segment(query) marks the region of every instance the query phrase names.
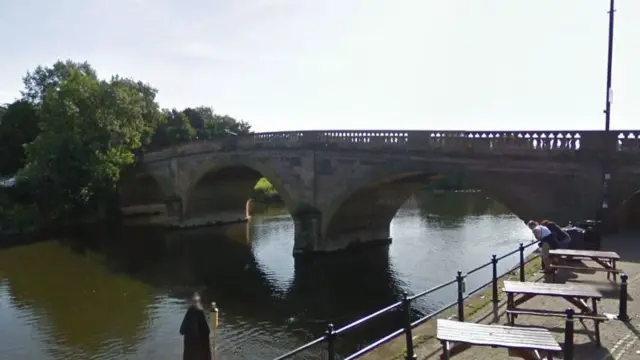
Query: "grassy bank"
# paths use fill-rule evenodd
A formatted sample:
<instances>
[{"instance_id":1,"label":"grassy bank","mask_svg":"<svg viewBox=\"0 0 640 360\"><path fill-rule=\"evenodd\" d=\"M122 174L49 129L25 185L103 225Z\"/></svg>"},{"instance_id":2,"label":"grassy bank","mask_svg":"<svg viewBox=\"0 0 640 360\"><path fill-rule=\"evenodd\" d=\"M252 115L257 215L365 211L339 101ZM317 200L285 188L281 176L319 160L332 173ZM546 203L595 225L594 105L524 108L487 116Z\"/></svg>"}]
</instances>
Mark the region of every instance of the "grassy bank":
<instances>
[{"instance_id":1,"label":"grassy bank","mask_svg":"<svg viewBox=\"0 0 640 360\"><path fill-rule=\"evenodd\" d=\"M429 341L435 339L436 333L436 319L451 319L457 317L457 306L454 305L435 317L420 325L413 329L414 349L423 346ZM401 335L367 354L361 357L361 359L378 360L398 360L403 359L406 352L405 334ZM465 300L464 313L465 319L470 320L484 312L492 308L492 285L489 286ZM529 280L537 276L541 263L539 257L525 265L525 277ZM503 298L502 285L505 280L519 280L519 271L517 270L503 276L499 281L498 287L500 300ZM530 260L538 254L532 254L526 260Z\"/></svg>"},{"instance_id":2,"label":"grassy bank","mask_svg":"<svg viewBox=\"0 0 640 360\"><path fill-rule=\"evenodd\" d=\"M252 197L256 202L270 204L282 203L281 197L273 186L267 179L263 177L255 184L253 192Z\"/></svg>"}]
</instances>

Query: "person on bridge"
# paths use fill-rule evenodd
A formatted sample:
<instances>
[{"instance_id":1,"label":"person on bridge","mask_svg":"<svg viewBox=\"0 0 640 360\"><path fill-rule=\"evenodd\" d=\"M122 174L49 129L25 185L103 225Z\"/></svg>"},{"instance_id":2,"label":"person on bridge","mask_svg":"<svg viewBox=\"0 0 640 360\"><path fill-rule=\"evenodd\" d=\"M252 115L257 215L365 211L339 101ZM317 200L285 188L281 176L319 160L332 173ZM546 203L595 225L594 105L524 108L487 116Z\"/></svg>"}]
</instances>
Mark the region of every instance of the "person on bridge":
<instances>
[{"instance_id":1,"label":"person on bridge","mask_svg":"<svg viewBox=\"0 0 640 360\"><path fill-rule=\"evenodd\" d=\"M535 221L530 220L527 225L532 231L536 239L540 241L541 256L544 270L547 272L550 271L549 251L553 249L558 249L560 245L558 240L554 233L552 233L550 229L543 225L541 225Z\"/></svg>"},{"instance_id":2,"label":"person on bridge","mask_svg":"<svg viewBox=\"0 0 640 360\"><path fill-rule=\"evenodd\" d=\"M212 360L212 355L210 341L210 329L201 303L199 294L196 291L191 298L191 304L184 317L180 329L180 334L184 337L183 360Z\"/></svg>"}]
</instances>

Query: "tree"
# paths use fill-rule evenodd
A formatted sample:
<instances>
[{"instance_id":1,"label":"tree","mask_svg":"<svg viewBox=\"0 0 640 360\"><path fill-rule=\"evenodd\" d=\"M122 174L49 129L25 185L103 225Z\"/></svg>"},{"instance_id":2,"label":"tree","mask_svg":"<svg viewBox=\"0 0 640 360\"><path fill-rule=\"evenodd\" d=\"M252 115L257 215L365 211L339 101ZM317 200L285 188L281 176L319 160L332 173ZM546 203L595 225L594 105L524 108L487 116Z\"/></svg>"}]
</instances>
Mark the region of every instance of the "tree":
<instances>
[{"instance_id":1,"label":"tree","mask_svg":"<svg viewBox=\"0 0 640 360\"><path fill-rule=\"evenodd\" d=\"M188 117L190 122L196 133L196 137L201 140L210 140L227 137L234 134L241 135L245 135L250 133L251 126L246 122L237 120L227 115L221 115L215 114L212 108L202 106L194 108L186 108L183 112Z\"/></svg>"},{"instance_id":2,"label":"tree","mask_svg":"<svg viewBox=\"0 0 640 360\"><path fill-rule=\"evenodd\" d=\"M133 151L140 147L145 136L152 133L161 116L155 101L156 90L147 85L132 80L115 77L108 81L98 80L94 73L71 67L60 73L66 77L56 75L55 86L48 82L39 107L41 132L37 138L26 147L27 165L20 173L20 177L28 180L41 193L36 195L41 209L53 216L64 215L89 203L113 194L121 171L134 162ZM57 62L53 70L38 68L34 73L50 74L56 71Z\"/></svg>"},{"instance_id":3,"label":"tree","mask_svg":"<svg viewBox=\"0 0 640 360\"><path fill-rule=\"evenodd\" d=\"M245 135L251 133L251 127L247 122L239 121L227 115L216 115L211 107L202 106L194 108L187 108L181 111L175 109L167 110L163 110L164 118L157 128L147 149L151 151L160 149L165 147L179 145L194 140L211 140L223 138L236 135Z\"/></svg>"},{"instance_id":4,"label":"tree","mask_svg":"<svg viewBox=\"0 0 640 360\"><path fill-rule=\"evenodd\" d=\"M25 88L21 93L24 99L33 103L41 103L46 93L47 89L56 87L63 81L69 78L71 72L79 72L92 78L97 79L96 71L87 62L77 63L70 60L63 61L58 61L50 67L45 67L39 66L31 72L27 72L26 76L22 78Z\"/></svg>"},{"instance_id":5,"label":"tree","mask_svg":"<svg viewBox=\"0 0 640 360\"><path fill-rule=\"evenodd\" d=\"M195 137L196 133L189 120L184 113L175 109L169 110L165 109L163 112L162 122L156 129L151 141L152 146L149 150L156 150L165 147L172 146L188 142Z\"/></svg>"},{"instance_id":6,"label":"tree","mask_svg":"<svg viewBox=\"0 0 640 360\"><path fill-rule=\"evenodd\" d=\"M23 100L18 100L8 106L0 119L0 175L5 176L11 176L15 175L17 171L25 165L26 158L24 146L34 140L39 132L38 123L38 115L35 108L30 102Z\"/></svg>"}]
</instances>

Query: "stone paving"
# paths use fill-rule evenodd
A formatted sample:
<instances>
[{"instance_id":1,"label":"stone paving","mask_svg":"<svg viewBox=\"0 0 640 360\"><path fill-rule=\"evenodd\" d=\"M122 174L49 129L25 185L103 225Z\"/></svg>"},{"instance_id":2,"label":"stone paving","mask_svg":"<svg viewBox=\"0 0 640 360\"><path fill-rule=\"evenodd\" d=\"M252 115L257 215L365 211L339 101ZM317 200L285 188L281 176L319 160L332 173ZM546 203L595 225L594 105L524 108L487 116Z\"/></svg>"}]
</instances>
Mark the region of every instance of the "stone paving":
<instances>
[{"instance_id":1,"label":"stone paving","mask_svg":"<svg viewBox=\"0 0 640 360\"><path fill-rule=\"evenodd\" d=\"M620 235L603 240L603 250L617 251L623 259L617 265L629 276L628 287L628 311L631 321L627 323L617 320L607 321L601 324L601 334L602 348L596 348L593 332L593 321L575 321L575 360L640 359L640 236ZM591 284L597 286L605 296L597 306L600 313L618 314L620 278L616 283L606 280L606 272L587 272L574 273L568 272L559 276L556 282L563 282ZM564 318L558 317L521 316L516 319L517 326L531 326L548 328L560 344L564 342ZM494 360L511 359L506 349L494 349L487 347L474 347L452 358L458 360ZM527 308L549 309L561 311L569 307L569 303L560 298L538 297L527 302ZM439 359L441 352L440 344L434 339L419 345L415 350L418 359ZM488 308L474 318L475 322L506 324L504 313L505 302L503 298L497 313ZM539 281L545 281L540 274ZM589 266L595 265L587 262Z\"/></svg>"}]
</instances>

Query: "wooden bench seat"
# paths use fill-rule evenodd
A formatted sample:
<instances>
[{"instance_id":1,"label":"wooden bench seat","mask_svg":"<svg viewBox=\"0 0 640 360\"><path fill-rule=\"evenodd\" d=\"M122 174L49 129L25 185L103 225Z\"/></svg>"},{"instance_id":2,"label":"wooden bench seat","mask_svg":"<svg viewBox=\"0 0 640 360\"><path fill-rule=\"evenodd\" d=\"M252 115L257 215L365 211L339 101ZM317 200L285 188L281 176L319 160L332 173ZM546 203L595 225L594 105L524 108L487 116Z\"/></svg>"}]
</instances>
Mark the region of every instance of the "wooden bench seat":
<instances>
[{"instance_id":1,"label":"wooden bench seat","mask_svg":"<svg viewBox=\"0 0 640 360\"><path fill-rule=\"evenodd\" d=\"M535 315L540 316L563 317L567 316L565 311L542 310L538 309L508 309L504 311L509 314L522 315ZM596 320L601 322L606 321L611 319L609 317L601 314L574 314L574 318L579 319L583 319Z\"/></svg>"},{"instance_id":2,"label":"wooden bench seat","mask_svg":"<svg viewBox=\"0 0 640 360\"><path fill-rule=\"evenodd\" d=\"M581 270L590 271L604 271L612 273L621 273L623 272L619 269L610 269L591 267L581 267L565 265L557 264L552 264L551 263L550 268L555 269L567 269L579 271Z\"/></svg>"},{"instance_id":3,"label":"wooden bench seat","mask_svg":"<svg viewBox=\"0 0 640 360\"><path fill-rule=\"evenodd\" d=\"M488 346L496 348L507 348L511 356L517 356L525 360L540 359L553 359L554 353L559 353L562 349L548 329L539 328L523 328L498 325L489 325L438 319L437 324L437 339L442 343L443 351L440 359L447 360L473 346Z\"/></svg>"}]
</instances>

